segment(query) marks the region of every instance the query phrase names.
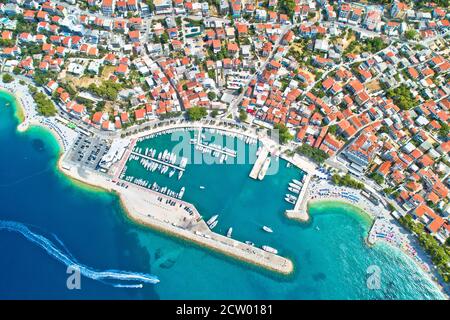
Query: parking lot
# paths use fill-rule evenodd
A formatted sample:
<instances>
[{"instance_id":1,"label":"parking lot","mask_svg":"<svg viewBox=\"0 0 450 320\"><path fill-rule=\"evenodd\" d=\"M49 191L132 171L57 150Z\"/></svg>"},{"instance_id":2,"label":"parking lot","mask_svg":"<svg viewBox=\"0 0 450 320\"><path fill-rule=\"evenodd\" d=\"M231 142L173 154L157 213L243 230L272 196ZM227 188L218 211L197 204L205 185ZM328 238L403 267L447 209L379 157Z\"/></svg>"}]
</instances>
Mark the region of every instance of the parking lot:
<instances>
[{"instance_id":1,"label":"parking lot","mask_svg":"<svg viewBox=\"0 0 450 320\"><path fill-rule=\"evenodd\" d=\"M84 135L80 135L76 140L73 146L70 156L70 160L85 167L92 169L97 169L98 165L102 158L109 149L111 147L107 141L97 137L89 137Z\"/></svg>"}]
</instances>

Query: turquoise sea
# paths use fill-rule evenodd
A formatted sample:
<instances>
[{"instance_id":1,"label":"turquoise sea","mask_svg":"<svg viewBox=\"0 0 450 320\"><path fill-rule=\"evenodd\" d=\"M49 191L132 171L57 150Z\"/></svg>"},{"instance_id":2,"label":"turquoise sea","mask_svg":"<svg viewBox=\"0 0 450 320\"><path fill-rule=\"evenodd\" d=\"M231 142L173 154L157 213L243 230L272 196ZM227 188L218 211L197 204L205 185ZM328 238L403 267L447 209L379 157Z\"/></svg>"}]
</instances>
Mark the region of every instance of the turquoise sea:
<instances>
[{"instance_id":1,"label":"turquoise sea","mask_svg":"<svg viewBox=\"0 0 450 320\"><path fill-rule=\"evenodd\" d=\"M370 219L354 208L346 205L328 202L315 205L311 208L312 221L305 225L285 219L283 211L290 206L283 199L289 179L301 176L301 172L293 168L287 168L281 159L278 174L267 176L262 182L251 180L248 176L250 165L189 165L182 180L153 177L161 185L169 185L175 190L182 186L187 187L184 200L192 202L206 218L218 212L220 221L215 230L224 233L232 225L234 237L241 240L251 240L258 245L267 244L280 250L280 254L290 257L296 265L295 273L289 277L279 276L135 224L126 217L116 196L74 183L56 170L59 149L56 140L44 129L32 128L24 134L16 131L18 121L14 114L14 101L11 96L0 92L0 141L2 148L0 160L0 253L0 298L26 298L87 299L100 298L123 299L216 299L239 298L262 299L438 299L443 297L437 288L417 267L411 260L396 250L383 246L367 247L364 240L370 226ZM21 234L2 229L6 221L15 221L28 227L33 234L52 242L59 251L93 270L117 270L154 275L161 281L156 284L146 284L141 289L121 288L82 276L80 290L68 290L66 286L66 266L42 247ZM381 272L380 290L372 290L367 288L368 270L369 266L377 266ZM151 142L152 147L169 145L168 136L160 136ZM139 175L139 162L129 163L127 174ZM274 234L261 232L261 225L272 226Z\"/></svg>"}]
</instances>

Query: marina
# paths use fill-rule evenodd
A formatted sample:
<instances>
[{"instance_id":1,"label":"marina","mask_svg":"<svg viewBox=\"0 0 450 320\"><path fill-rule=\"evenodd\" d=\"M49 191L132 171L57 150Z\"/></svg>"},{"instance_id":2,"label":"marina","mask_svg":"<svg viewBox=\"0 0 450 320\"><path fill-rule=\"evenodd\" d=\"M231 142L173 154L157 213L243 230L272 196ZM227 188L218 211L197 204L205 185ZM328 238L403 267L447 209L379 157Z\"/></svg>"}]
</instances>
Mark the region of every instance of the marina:
<instances>
[{"instance_id":1,"label":"marina","mask_svg":"<svg viewBox=\"0 0 450 320\"><path fill-rule=\"evenodd\" d=\"M19 183L12 183L23 177L47 168L59 151L50 147L54 141L48 133L30 130L26 135L17 134L14 127L3 127L0 139L11 146L11 157L2 157L2 167L9 171L2 183L10 185L2 191L3 207L2 218L22 221L52 232L60 238L71 252L78 252L75 256L91 257L95 264L115 269L142 270L157 275L161 281L157 286L157 292L149 285L135 292L140 298L151 299L167 298L176 299L199 298L227 298L229 292L236 292L235 298L269 299L274 298L301 298L305 299L330 298L339 299L351 297L370 299L382 299L387 297L428 299L443 296L404 259L393 257L380 248L368 249L358 236L367 224L344 207L335 205L326 208L316 205L311 208L311 214L315 216L314 225L303 228L288 221L282 214L289 206L283 199L289 181L299 178L300 173L294 166L288 167L283 164L277 174L268 176L262 181L247 179L252 165L220 166L190 165L180 183L174 176L155 174L159 182L166 181L179 185L172 190L180 190L182 185L186 186L185 198L203 214L206 220L218 213L220 221L214 230L224 235L196 235L173 225L177 223L177 215L170 215L172 211L189 216L187 211L168 204L181 201L114 178L108 181L100 174L94 176L61 162L61 170L72 177L90 184L110 188L119 194L130 219L123 219L124 213L114 195L101 191L94 191L70 182L63 176L47 171L40 176L40 181L53 188L40 188L32 178ZM40 293L39 297L50 297L46 292L56 292L62 297L75 298L74 292L61 287L61 279L54 274L66 275L66 266L54 264L54 258L42 253L35 245L7 232L0 235L7 244L3 253L4 257L16 257L13 264L3 266L2 283L7 283L12 277L17 286L23 285ZM248 262L254 265L266 261L263 256L278 257L262 249L263 244L288 255L296 266L295 272L285 281L280 281L278 277L223 257L224 253L238 259L255 249L257 259ZM358 285L366 281L366 256L383 269L383 279L391 283L391 290L357 291ZM87 284L82 291L83 298L93 297L128 298L131 289L109 287L100 282L82 282ZM30 256L46 270L51 270L45 283L35 284L20 280L25 276L38 278L43 275L32 268L22 269L18 268L27 263ZM41 214L36 214L35 199L49 198L59 198L64 204L64 215L48 201L43 202ZM240 240L238 249L220 243L225 238L229 226L233 226L232 237ZM159 149L169 149L163 135L151 144L164 146ZM32 142L35 138L44 141L46 148L34 149ZM260 230L262 225L270 226L275 232L271 235ZM23 201L18 211L17 202L23 199L24 188L31 201ZM411 273L418 278L418 286L409 286ZM343 276L329 284L327 280L337 272ZM13 254L16 250L26 253L26 260ZM139 161L133 161L130 169L137 170L140 165ZM255 282L263 285L268 290L255 290ZM163 221L147 214L160 215ZM209 254L208 248L221 254ZM350 268L344 262L353 259ZM152 197L139 197L140 192ZM223 205L232 202L233 206Z\"/></svg>"},{"instance_id":2,"label":"marina","mask_svg":"<svg viewBox=\"0 0 450 320\"><path fill-rule=\"evenodd\" d=\"M0 13L2 29L0 77L0 142L3 151L0 160L0 300L153 300L158 301L237 300L265 301L314 300L450 300L450 9L449 0L427 1L214 1L25 0L2 1ZM207 317L219 311L204 304L182 303L174 312L179 316ZM229 305L220 314L272 314L272 306L255 304Z\"/></svg>"},{"instance_id":3,"label":"marina","mask_svg":"<svg viewBox=\"0 0 450 320\"><path fill-rule=\"evenodd\" d=\"M206 175L194 171L203 167L198 165L192 160L201 155L209 154L222 160L214 162L207 167L227 168L233 170L238 169L251 168L251 163L229 167L220 166L224 161L224 157L236 157L236 152L232 147L247 150L251 156L252 148L256 154L257 139L222 132L211 129L197 130L178 129L169 133L183 134L183 143L180 147L176 141L169 141L170 134L161 134L157 133L138 138L132 141L124 154L127 159L121 161L116 169L120 173L115 180L116 184L128 191L132 185L164 196L162 202L168 201L168 205L178 206L177 200L182 199L191 203L200 203L196 200L191 198L190 191L194 187L188 183L193 181L192 176L202 177ZM288 269L292 267L292 262L278 255L279 250L265 250L261 247L257 250L253 241L263 242L263 239L259 240L261 233L254 236L247 232L247 228L236 228L236 232L230 226L232 220L237 226L241 224L225 214L213 214L204 220L202 214L199 213L191 217L185 215L183 223L176 222L177 226L205 239L212 240L219 236L232 241L229 245L234 248L245 247L247 252L249 247L255 248L250 251L258 256L274 255L278 258L267 257L255 264L265 266L270 269L284 273L289 273ZM220 184L202 183L195 188L211 195ZM220 136L231 140L230 148L224 145L219 145ZM185 174L183 185L175 178L176 172ZM213 206L211 206L205 211L200 208L201 212L207 216ZM177 154L172 151L176 146L183 151ZM272 234L273 230L269 227L265 226L263 230ZM190 206L185 209L191 212L199 212ZM215 143L207 145L204 141L214 139ZM270 163L270 158L266 158L265 171ZM240 258L247 261L254 258L240 256ZM226 229L222 226L229 224ZM251 238L255 241L246 240ZM245 241L253 244L249 245ZM221 243L224 239L220 238ZM274 265L273 258L276 262Z\"/></svg>"}]
</instances>

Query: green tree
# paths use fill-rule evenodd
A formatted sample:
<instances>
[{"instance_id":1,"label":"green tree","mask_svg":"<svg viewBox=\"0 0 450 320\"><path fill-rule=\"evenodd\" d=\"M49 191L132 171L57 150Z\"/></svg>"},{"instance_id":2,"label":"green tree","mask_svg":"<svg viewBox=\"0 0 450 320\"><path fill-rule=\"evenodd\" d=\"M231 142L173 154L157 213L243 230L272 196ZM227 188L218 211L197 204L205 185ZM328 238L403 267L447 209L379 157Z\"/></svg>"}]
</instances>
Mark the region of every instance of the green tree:
<instances>
[{"instance_id":1,"label":"green tree","mask_svg":"<svg viewBox=\"0 0 450 320\"><path fill-rule=\"evenodd\" d=\"M239 119L241 122L245 122L247 120L248 116L246 111L242 109L240 109L239 112Z\"/></svg>"},{"instance_id":2,"label":"green tree","mask_svg":"<svg viewBox=\"0 0 450 320\"><path fill-rule=\"evenodd\" d=\"M366 50L372 53L375 53L387 47L387 46L380 37L376 37L374 38L365 40Z\"/></svg>"},{"instance_id":3,"label":"green tree","mask_svg":"<svg viewBox=\"0 0 450 320\"><path fill-rule=\"evenodd\" d=\"M406 39L411 40L415 39L416 38L418 34L416 30L412 29L410 29L406 31L405 34Z\"/></svg>"},{"instance_id":4,"label":"green tree","mask_svg":"<svg viewBox=\"0 0 450 320\"><path fill-rule=\"evenodd\" d=\"M10 83L15 79L9 74L4 74L2 77L2 81L5 83Z\"/></svg>"},{"instance_id":5,"label":"green tree","mask_svg":"<svg viewBox=\"0 0 450 320\"><path fill-rule=\"evenodd\" d=\"M165 44L169 42L169 38L168 34L164 32L161 36L160 38L160 42L161 44Z\"/></svg>"},{"instance_id":6,"label":"green tree","mask_svg":"<svg viewBox=\"0 0 450 320\"><path fill-rule=\"evenodd\" d=\"M207 112L206 108L197 106L195 106L193 107L188 109L187 112L188 119L192 121L197 121L207 116L208 113Z\"/></svg>"},{"instance_id":7,"label":"green tree","mask_svg":"<svg viewBox=\"0 0 450 320\"><path fill-rule=\"evenodd\" d=\"M280 123L274 125L274 129L279 131L278 132L278 133L281 145L282 144L284 144L293 139L293 135L291 135L288 129L284 124Z\"/></svg>"},{"instance_id":8,"label":"green tree","mask_svg":"<svg viewBox=\"0 0 450 320\"><path fill-rule=\"evenodd\" d=\"M214 109L216 110L213 110L210 114L211 117L216 118L219 112L217 111L219 110Z\"/></svg>"},{"instance_id":9,"label":"green tree","mask_svg":"<svg viewBox=\"0 0 450 320\"><path fill-rule=\"evenodd\" d=\"M414 98L408 87L404 84L401 84L401 85L395 88L389 89L386 91L386 95L393 100L396 105L403 110L408 110L416 106L417 106L417 102Z\"/></svg>"},{"instance_id":10,"label":"green tree","mask_svg":"<svg viewBox=\"0 0 450 320\"><path fill-rule=\"evenodd\" d=\"M382 185L384 182L384 177L378 173L377 172L373 172L370 176L374 181L380 185Z\"/></svg>"},{"instance_id":11,"label":"green tree","mask_svg":"<svg viewBox=\"0 0 450 320\"><path fill-rule=\"evenodd\" d=\"M441 122L441 128L440 128L438 133L440 137L444 138L448 137L448 136L450 132L450 127L447 123L443 122Z\"/></svg>"},{"instance_id":12,"label":"green tree","mask_svg":"<svg viewBox=\"0 0 450 320\"><path fill-rule=\"evenodd\" d=\"M40 92L36 92L33 96L33 98L36 102L37 108L39 114L44 116L47 117L56 115L57 111L54 104L44 93Z\"/></svg>"},{"instance_id":13,"label":"green tree","mask_svg":"<svg viewBox=\"0 0 450 320\"><path fill-rule=\"evenodd\" d=\"M302 145L296 148L296 152L307 157L315 162L319 164L321 164L326 161L329 157L327 153L322 150L318 149L306 144L302 144Z\"/></svg>"},{"instance_id":14,"label":"green tree","mask_svg":"<svg viewBox=\"0 0 450 320\"><path fill-rule=\"evenodd\" d=\"M335 174L332 176L332 180L333 184L340 186L344 186L349 187L355 189L362 189L364 188L364 184L359 182L352 178L349 174L345 174L344 176L340 176L339 174Z\"/></svg>"},{"instance_id":15,"label":"green tree","mask_svg":"<svg viewBox=\"0 0 450 320\"><path fill-rule=\"evenodd\" d=\"M208 96L209 100L213 101L214 100L216 99L216 94L214 92L210 91L209 93L208 91Z\"/></svg>"}]
</instances>

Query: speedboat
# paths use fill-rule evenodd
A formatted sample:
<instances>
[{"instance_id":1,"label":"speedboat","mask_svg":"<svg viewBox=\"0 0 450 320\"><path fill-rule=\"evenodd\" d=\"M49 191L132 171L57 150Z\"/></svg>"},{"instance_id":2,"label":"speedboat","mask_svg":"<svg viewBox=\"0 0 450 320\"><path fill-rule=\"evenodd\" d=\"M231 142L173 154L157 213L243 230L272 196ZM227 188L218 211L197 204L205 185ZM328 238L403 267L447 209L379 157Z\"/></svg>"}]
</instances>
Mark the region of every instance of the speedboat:
<instances>
[{"instance_id":1,"label":"speedboat","mask_svg":"<svg viewBox=\"0 0 450 320\"><path fill-rule=\"evenodd\" d=\"M273 233L273 231L270 227L264 226L261 228L265 231L269 233Z\"/></svg>"},{"instance_id":2,"label":"speedboat","mask_svg":"<svg viewBox=\"0 0 450 320\"><path fill-rule=\"evenodd\" d=\"M254 246L255 244L253 242L249 241L245 241L246 244L249 245Z\"/></svg>"},{"instance_id":3,"label":"speedboat","mask_svg":"<svg viewBox=\"0 0 450 320\"><path fill-rule=\"evenodd\" d=\"M226 236L229 238L231 238L232 233L233 229L234 228L230 227L227 232Z\"/></svg>"}]
</instances>

